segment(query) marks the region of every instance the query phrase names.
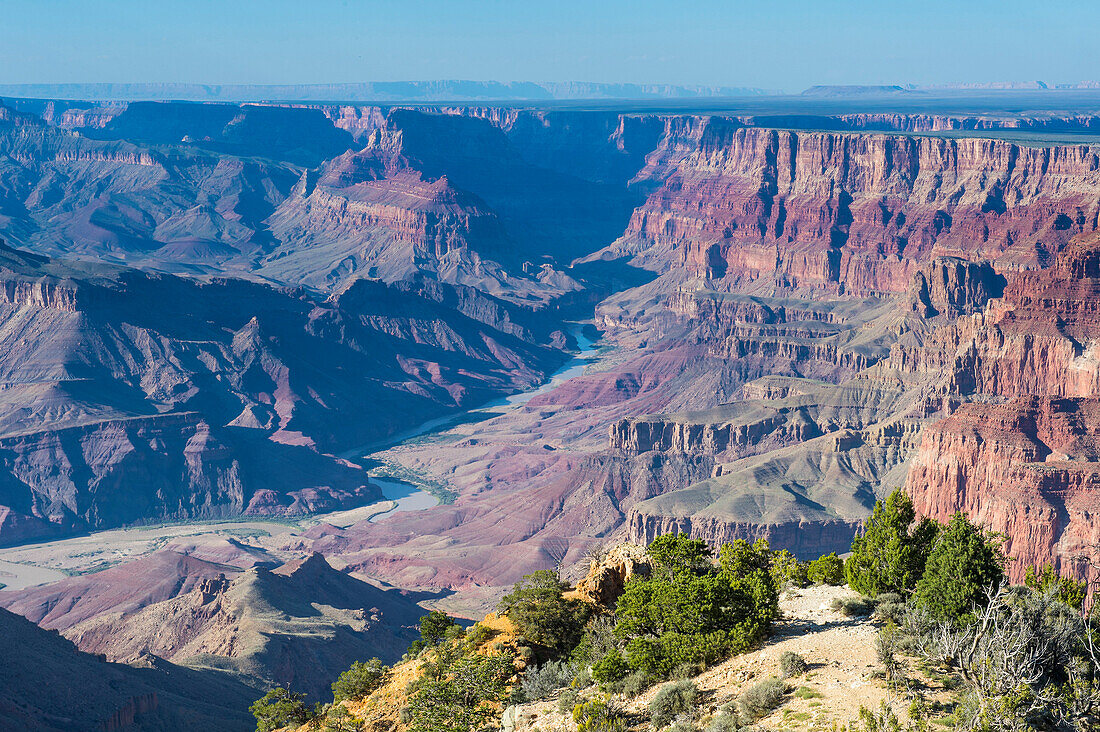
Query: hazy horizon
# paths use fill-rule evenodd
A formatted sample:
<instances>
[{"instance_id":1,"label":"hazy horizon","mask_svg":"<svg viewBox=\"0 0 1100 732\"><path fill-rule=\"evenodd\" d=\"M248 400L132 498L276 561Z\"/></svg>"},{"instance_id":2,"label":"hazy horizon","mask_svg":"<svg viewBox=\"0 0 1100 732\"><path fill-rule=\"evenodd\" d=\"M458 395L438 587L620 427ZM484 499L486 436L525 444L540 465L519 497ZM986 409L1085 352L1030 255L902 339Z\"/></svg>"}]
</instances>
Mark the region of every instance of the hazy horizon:
<instances>
[{"instance_id":1,"label":"hazy horizon","mask_svg":"<svg viewBox=\"0 0 1100 732\"><path fill-rule=\"evenodd\" d=\"M325 0L306 5L286 0L189 3L186 13L132 0L111 0L93 5L67 0L12 0L5 9L7 21L0 30L0 84L129 84L286 85L437 80L562 83L567 82L746 87L794 93L815 85L945 84L1044 81L1051 84L1085 82L1100 76L1092 30L1100 25L1100 7L1078 1L1047 8L1024 2L925 3L918 7L866 2L782 2L763 7L745 3L700 2L680 7L651 1L590 3L568 0L547 7L511 2L384 1L359 4Z\"/></svg>"}]
</instances>

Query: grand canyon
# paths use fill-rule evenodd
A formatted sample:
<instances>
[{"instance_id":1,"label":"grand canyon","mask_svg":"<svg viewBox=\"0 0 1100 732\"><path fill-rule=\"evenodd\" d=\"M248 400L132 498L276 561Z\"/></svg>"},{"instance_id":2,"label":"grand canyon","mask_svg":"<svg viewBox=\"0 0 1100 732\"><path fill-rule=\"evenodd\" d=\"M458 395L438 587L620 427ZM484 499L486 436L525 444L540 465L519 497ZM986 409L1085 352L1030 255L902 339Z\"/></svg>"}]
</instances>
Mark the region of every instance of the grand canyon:
<instances>
[{"instance_id":1,"label":"grand canyon","mask_svg":"<svg viewBox=\"0 0 1100 732\"><path fill-rule=\"evenodd\" d=\"M77 715L37 707L25 672L0 671L0 712L23 729L187 729L251 729L248 704L275 683L318 697L353 660L399 660L429 608L478 621L523 576L540 569L580 572L605 547L681 533L714 546L759 538L804 560L847 551L876 502L901 487L919 514L945 523L957 512L1002 537L1010 580L1046 563L1063 576L1087 580L1100 558L1100 99L1094 89L1024 90L817 89L789 98L744 89L468 86L356 86L278 91L293 100L240 102L248 88L171 88L196 101L160 101L164 88L5 88L0 110L0 580L0 630L29 655L49 655L51 675L90 678L76 693L96 698Z\"/></svg>"}]
</instances>

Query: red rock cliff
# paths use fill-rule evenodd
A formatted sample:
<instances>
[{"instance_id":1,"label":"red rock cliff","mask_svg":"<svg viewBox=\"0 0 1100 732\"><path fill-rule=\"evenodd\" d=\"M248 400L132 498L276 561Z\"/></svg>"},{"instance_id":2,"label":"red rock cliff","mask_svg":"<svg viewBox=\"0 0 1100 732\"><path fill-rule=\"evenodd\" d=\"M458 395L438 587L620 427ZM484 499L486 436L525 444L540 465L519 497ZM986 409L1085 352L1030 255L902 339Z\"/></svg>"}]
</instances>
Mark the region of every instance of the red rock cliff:
<instances>
[{"instance_id":1,"label":"red rock cliff","mask_svg":"<svg viewBox=\"0 0 1100 732\"><path fill-rule=\"evenodd\" d=\"M1027 567L1051 561L1064 572L1081 575L1085 569L1080 557L1095 557L1100 537L1100 367L1097 350L1100 345L1100 239L1093 237L1072 242L1050 270L1020 275L1007 287L1003 300L994 302L984 313L960 319L919 350L894 349L893 365L931 373L943 369L943 390L971 396L973 400L949 417L926 428L907 477L907 489L921 512L943 521L960 510L988 529L1005 534L1012 578L1020 581Z\"/></svg>"},{"instance_id":2,"label":"red rock cliff","mask_svg":"<svg viewBox=\"0 0 1100 732\"><path fill-rule=\"evenodd\" d=\"M663 169L662 155L673 156L669 177L634 214L625 236L611 248L616 253L636 255L640 262L656 269L683 267L701 276L738 282L774 277L780 285L821 287L851 293L904 291L921 262L942 254L996 261L999 270L1043 266L1075 233L1095 231L1100 207L1100 152L1090 146L1026 147L998 140L802 132L743 127L729 119L703 119L686 135L692 150L663 146L650 155L643 175Z\"/></svg>"}]
</instances>

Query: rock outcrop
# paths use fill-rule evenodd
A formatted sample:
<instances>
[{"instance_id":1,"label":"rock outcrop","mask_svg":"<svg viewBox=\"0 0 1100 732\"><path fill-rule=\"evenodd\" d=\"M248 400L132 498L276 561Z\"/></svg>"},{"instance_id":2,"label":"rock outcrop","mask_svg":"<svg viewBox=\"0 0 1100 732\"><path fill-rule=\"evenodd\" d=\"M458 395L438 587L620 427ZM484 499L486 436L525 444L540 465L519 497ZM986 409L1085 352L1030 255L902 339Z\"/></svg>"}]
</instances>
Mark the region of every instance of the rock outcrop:
<instances>
[{"instance_id":1,"label":"rock outcrop","mask_svg":"<svg viewBox=\"0 0 1100 732\"><path fill-rule=\"evenodd\" d=\"M634 544L617 544L591 560L586 574L576 585L576 593L585 600L601 607L613 607L615 602L623 592L626 582L637 576L645 577L650 574L652 567L644 545Z\"/></svg>"}]
</instances>

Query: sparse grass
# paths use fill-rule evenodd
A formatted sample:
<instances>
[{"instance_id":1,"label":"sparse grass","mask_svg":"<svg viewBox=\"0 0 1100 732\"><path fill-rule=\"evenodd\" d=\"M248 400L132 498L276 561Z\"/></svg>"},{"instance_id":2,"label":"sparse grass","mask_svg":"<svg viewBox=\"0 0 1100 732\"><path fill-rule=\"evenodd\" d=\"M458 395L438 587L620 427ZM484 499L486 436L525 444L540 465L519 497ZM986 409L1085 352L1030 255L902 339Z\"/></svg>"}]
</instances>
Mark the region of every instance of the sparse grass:
<instances>
[{"instance_id":1,"label":"sparse grass","mask_svg":"<svg viewBox=\"0 0 1100 732\"><path fill-rule=\"evenodd\" d=\"M467 644L473 648L479 647L498 635L499 631L489 627L481 623L475 623L469 630L466 637Z\"/></svg>"},{"instance_id":2,"label":"sparse grass","mask_svg":"<svg viewBox=\"0 0 1100 732\"><path fill-rule=\"evenodd\" d=\"M886 600L886 601L876 600L876 604L873 615L874 619L883 622L892 623L899 626L903 623L906 611L906 604L901 601Z\"/></svg>"},{"instance_id":3,"label":"sparse grass","mask_svg":"<svg viewBox=\"0 0 1100 732\"><path fill-rule=\"evenodd\" d=\"M577 691L570 688L562 691L558 700L558 708L561 713L571 713L574 708L577 704L579 699L579 695Z\"/></svg>"},{"instance_id":4,"label":"sparse grass","mask_svg":"<svg viewBox=\"0 0 1100 732\"><path fill-rule=\"evenodd\" d=\"M824 698L824 694L807 686L800 686L794 693L794 697L805 700L812 699Z\"/></svg>"},{"instance_id":5,"label":"sparse grass","mask_svg":"<svg viewBox=\"0 0 1100 732\"><path fill-rule=\"evenodd\" d=\"M740 728L736 714L722 713L713 718L706 727L706 732L737 732Z\"/></svg>"},{"instance_id":6,"label":"sparse grass","mask_svg":"<svg viewBox=\"0 0 1100 732\"><path fill-rule=\"evenodd\" d=\"M940 684L945 690L950 691L958 688L961 682L958 677L950 673L946 673L935 667L926 660L922 659L918 664L918 670L930 681Z\"/></svg>"},{"instance_id":7,"label":"sparse grass","mask_svg":"<svg viewBox=\"0 0 1100 732\"><path fill-rule=\"evenodd\" d=\"M272 536L271 532L261 529L228 529L215 532L217 535L230 536L241 539L256 538L264 538Z\"/></svg>"},{"instance_id":8,"label":"sparse grass","mask_svg":"<svg viewBox=\"0 0 1100 732\"><path fill-rule=\"evenodd\" d=\"M622 690L625 695L629 697L637 697L653 685L654 679L643 672L638 671L629 675L622 681Z\"/></svg>"},{"instance_id":9,"label":"sparse grass","mask_svg":"<svg viewBox=\"0 0 1100 732\"><path fill-rule=\"evenodd\" d=\"M77 569L63 570L68 576L80 576L97 573L118 565L123 562L137 557L129 558L123 559L102 560L91 565Z\"/></svg>"}]
</instances>

